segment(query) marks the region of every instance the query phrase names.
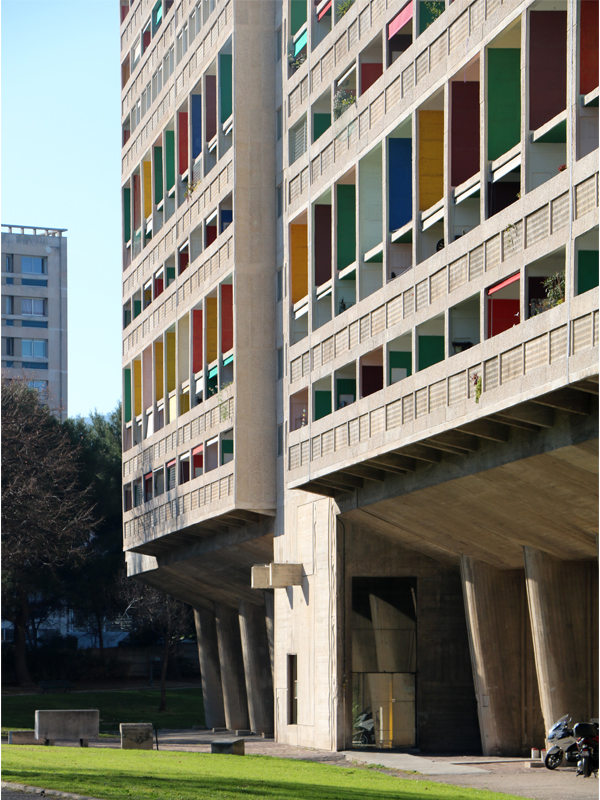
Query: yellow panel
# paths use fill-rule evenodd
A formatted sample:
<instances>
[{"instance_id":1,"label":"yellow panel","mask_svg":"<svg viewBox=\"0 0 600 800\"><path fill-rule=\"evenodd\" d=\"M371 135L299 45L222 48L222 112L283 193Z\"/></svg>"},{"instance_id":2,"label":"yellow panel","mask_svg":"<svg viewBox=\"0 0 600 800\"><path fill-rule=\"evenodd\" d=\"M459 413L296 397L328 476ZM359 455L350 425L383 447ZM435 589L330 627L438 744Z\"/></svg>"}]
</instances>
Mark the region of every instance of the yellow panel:
<instances>
[{"instance_id":1,"label":"yellow panel","mask_svg":"<svg viewBox=\"0 0 600 800\"><path fill-rule=\"evenodd\" d=\"M206 298L206 322L207 328L206 332L207 362L208 364L212 363L217 357L218 352L217 347L217 334L218 330L217 321L217 298L209 298Z\"/></svg>"},{"instance_id":2,"label":"yellow panel","mask_svg":"<svg viewBox=\"0 0 600 800\"><path fill-rule=\"evenodd\" d=\"M169 399L169 421L174 421L176 418L176 410L177 400L176 396Z\"/></svg>"},{"instance_id":3,"label":"yellow panel","mask_svg":"<svg viewBox=\"0 0 600 800\"><path fill-rule=\"evenodd\" d=\"M180 414L185 414L190 408L190 402L189 393L185 393L180 395Z\"/></svg>"},{"instance_id":4,"label":"yellow panel","mask_svg":"<svg viewBox=\"0 0 600 800\"><path fill-rule=\"evenodd\" d=\"M134 413L136 417L142 414L142 403L141 380L141 361L136 359L133 363L134 379Z\"/></svg>"},{"instance_id":5,"label":"yellow panel","mask_svg":"<svg viewBox=\"0 0 600 800\"><path fill-rule=\"evenodd\" d=\"M443 197L443 170L444 156L443 152L444 130L444 115L442 110L425 110L419 112L419 207L421 211L427 210Z\"/></svg>"},{"instance_id":6,"label":"yellow panel","mask_svg":"<svg viewBox=\"0 0 600 800\"><path fill-rule=\"evenodd\" d=\"M164 394L163 379L164 372L163 365L163 343L158 341L155 345L155 383L156 397L157 401L162 399Z\"/></svg>"},{"instance_id":7,"label":"yellow panel","mask_svg":"<svg viewBox=\"0 0 600 800\"><path fill-rule=\"evenodd\" d=\"M290 231L292 287L292 304L296 303L308 294L308 255L307 224L294 224L290 226Z\"/></svg>"},{"instance_id":8,"label":"yellow panel","mask_svg":"<svg viewBox=\"0 0 600 800\"><path fill-rule=\"evenodd\" d=\"M176 377L176 341L174 332L167 332L166 335L167 359L166 369L167 373L167 390L169 393L175 389Z\"/></svg>"},{"instance_id":9,"label":"yellow panel","mask_svg":"<svg viewBox=\"0 0 600 800\"><path fill-rule=\"evenodd\" d=\"M152 213L152 193L151 170L151 161L144 161L143 164L144 190L144 216L146 220Z\"/></svg>"}]
</instances>

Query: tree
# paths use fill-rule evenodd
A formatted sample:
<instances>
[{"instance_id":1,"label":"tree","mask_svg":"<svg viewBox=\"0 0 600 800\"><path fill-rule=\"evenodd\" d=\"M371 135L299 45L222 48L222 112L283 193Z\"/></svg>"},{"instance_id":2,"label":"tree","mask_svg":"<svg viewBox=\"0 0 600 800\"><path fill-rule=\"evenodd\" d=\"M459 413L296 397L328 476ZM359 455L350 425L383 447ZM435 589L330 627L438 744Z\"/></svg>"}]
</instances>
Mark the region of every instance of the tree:
<instances>
[{"instance_id":1,"label":"tree","mask_svg":"<svg viewBox=\"0 0 600 800\"><path fill-rule=\"evenodd\" d=\"M2 521L2 594L3 616L14 623L15 671L18 683L25 686L32 683L26 659L26 635L31 599L45 598L51 604L59 604L62 596L60 570L68 565L78 565L83 562L94 524L93 510L88 490L82 490L79 480L78 453L65 429L47 406L41 403L39 394L23 380L9 380L3 377L1 385L1 426L2 438L1 461Z\"/></svg>"}]
</instances>

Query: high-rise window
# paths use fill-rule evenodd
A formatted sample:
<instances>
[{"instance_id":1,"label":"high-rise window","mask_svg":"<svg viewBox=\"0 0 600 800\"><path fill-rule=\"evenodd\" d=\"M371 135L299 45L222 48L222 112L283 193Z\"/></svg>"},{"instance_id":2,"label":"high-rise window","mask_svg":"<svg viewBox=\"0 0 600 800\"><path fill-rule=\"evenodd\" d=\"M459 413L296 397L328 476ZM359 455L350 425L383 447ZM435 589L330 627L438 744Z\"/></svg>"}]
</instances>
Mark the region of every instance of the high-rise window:
<instances>
[{"instance_id":1,"label":"high-rise window","mask_svg":"<svg viewBox=\"0 0 600 800\"><path fill-rule=\"evenodd\" d=\"M46 316L46 300L42 298L22 298L21 302L22 304L21 314L25 316ZM11 311L6 313L12 313Z\"/></svg>"},{"instance_id":2,"label":"high-rise window","mask_svg":"<svg viewBox=\"0 0 600 800\"><path fill-rule=\"evenodd\" d=\"M25 357L48 358L48 342L44 339L40 340L32 339L22 339L22 356Z\"/></svg>"},{"instance_id":3,"label":"high-rise window","mask_svg":"<svg viewBox=\"0 0 600 800\"><path fill-rule=\"evenodd\" d=\"M5 257L5 271L8 272L12 273L13 271L13 258L12 254L7 254Z\"/></svg>"},{"instance_id":4,"label":"high-rise window","mask_svg":"<svg viewBox=\"0 0 600 800\"><path fill-rule=\"evenodd\" d=\"M46 259L41 257L33 257L21 256L21 272L31 274L46 274Z\"/></svg>"}]
</instances>

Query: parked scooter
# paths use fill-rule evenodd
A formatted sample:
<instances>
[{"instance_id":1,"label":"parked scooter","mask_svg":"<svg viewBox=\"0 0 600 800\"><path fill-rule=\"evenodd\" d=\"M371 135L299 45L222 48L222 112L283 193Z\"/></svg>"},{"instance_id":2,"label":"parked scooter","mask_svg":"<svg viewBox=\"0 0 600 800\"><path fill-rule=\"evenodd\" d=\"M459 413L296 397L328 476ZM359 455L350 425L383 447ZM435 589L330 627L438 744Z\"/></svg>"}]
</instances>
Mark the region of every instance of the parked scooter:
<instances>
[{"instance_id":1,"label":"parked scooter","mask_svg":"<svg viewBox=\"0 0 600 800\"><path fill-rule=\"evenodd\" d=\"M593 772L597 772L599 767L598 747L599 743L598 723L577 723L572 730L577 740L578 751L577 768L577 774L585 778L589 777Z\"/></svg>"},{"instance_id":2,"label":"parked scooter","mask_svg":"<svg viewBox=\"0 0 600 800\"><path fill-rule=\"evenodd\" d=\"M553 744L549 748L544 759L544 764L548 769L553 770L559 766L565 757L568 763L576 763L579 756L579 752L576 739L573 730L569 726L571 719L569 715L565 715L552 726L548 733L548 742Z\"/></svg>"},{"instance_id":3,"label":"parked scooter","mask_svg":"<svg viewBox=\"0 0 600 800\"><path fill-rule=\"evenodd\" d=\"M353 745L364 746L375 744L375 740L374 721L371 712L364 712L356 718L354 728L355 726L356 731L353 737Z\"/></svg>"}]
</instances>

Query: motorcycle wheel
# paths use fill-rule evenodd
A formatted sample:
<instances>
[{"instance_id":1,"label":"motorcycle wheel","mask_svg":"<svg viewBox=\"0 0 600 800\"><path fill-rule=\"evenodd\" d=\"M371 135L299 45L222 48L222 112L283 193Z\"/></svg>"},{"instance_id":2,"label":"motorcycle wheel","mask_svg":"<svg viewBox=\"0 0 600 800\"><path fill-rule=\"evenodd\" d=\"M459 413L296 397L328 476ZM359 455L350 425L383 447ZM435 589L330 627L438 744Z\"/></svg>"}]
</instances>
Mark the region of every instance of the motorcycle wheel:
<instances>
[{"instance_id":1,"label":"motorcycle wheel","mask_svg":"<svg viewBox=\"0 0 600 800\"><path fill-rule=\"evenodd\" d=\"M581 763L581 773L584 778L587 778L591 776L591 765L589 756L583 756Z\"/></svg>"},{"instance_id":2,"label":"motorcycle wheel","mask_svg":"<svg viewBox=\"0 0 600 800\"><path fill-rule=\"evenodd\" d=\"M365 746L369 744L368 737L364 732L354 736L353 745L361 746Z\"/></svg>"},{"instance_id":3,"label":"motorcycle wheel","mask_svg":"<svg viewBox=\"0 0 600 800\"><path fill-rule=\"evenodd\" d=\"M559 750L558 752L554 753L547 753L545 757L544 762L545 767L551 770L555 769L562 763L563 757L563 751Z\"/></svg>"}]
</instances>

